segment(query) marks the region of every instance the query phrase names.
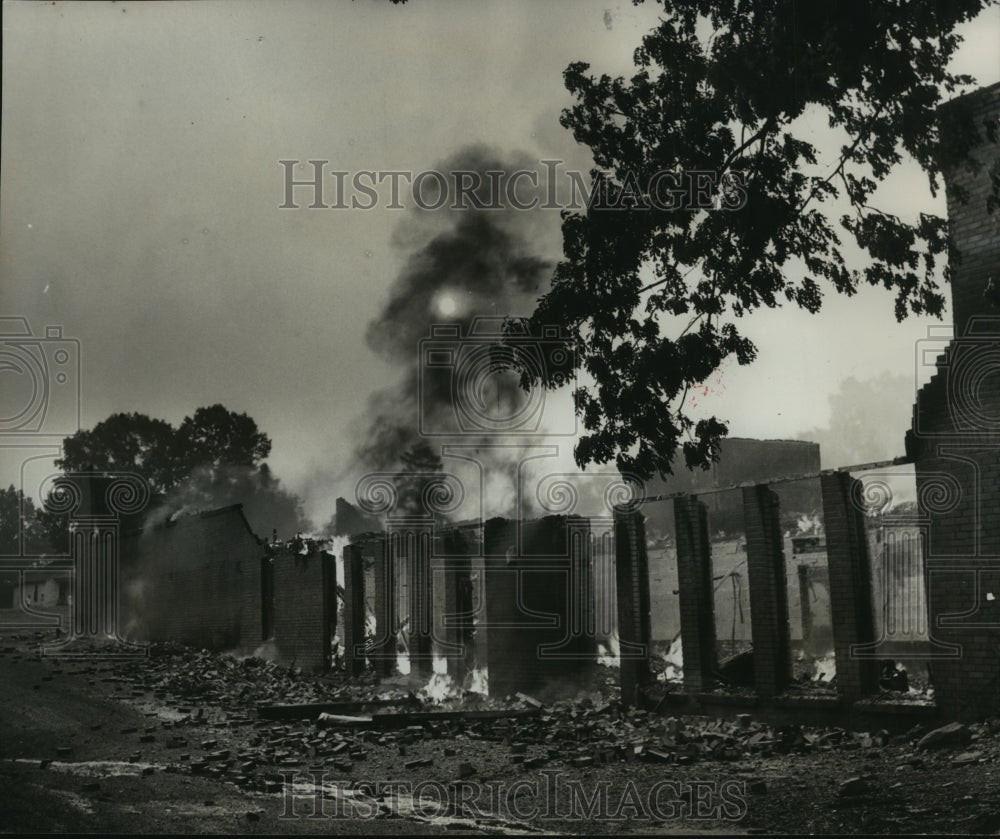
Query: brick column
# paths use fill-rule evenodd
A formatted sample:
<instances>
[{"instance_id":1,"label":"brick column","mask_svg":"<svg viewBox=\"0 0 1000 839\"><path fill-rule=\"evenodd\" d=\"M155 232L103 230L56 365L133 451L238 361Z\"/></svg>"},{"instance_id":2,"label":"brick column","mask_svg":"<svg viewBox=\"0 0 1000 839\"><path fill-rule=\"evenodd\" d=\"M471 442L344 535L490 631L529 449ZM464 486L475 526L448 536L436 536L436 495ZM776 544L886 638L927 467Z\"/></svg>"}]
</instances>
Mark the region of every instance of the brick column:
<instances>
[{"instance_id":1,"label":"brick column","mask_svg":"<svg viewBox=\"0 0 1000 839\"><path fill-rule=\"evenodd\" d=\"M434 559L434 607L433 622L434 652L447 660L447 671L457 685L462 686L474 656L472 628L471 547L468 537L459 530L450 530L443 534L441 545L442 557Z\"/></svg>"},{"instance_id":2,"label":"brick column","mask_svg":"<svg viewBox=\"0 0 1000 839\"><path fill-rule=\"evenodd\" d=\"M616 508L614 522L616 551L615 560L617 591L618 632L620 653L620 671L621 701L628 706L638 704L638 689L650 680L649 651L651 639L650 592L645 538L644 517L637 511Z\"/></svg>"},{"instance_id":3,"label":"brick column","mask_svg":"<svg viewBox=\"0 0 1000 839\"><path fill-rule=\"evenodd\" d=\"M409 561L407 586L409 595L408 638L411 678L416 682L424 683L431 677L433 662L433 583L431 567L432 543L434 523L432 517L389 517L388 523L390 547L389 552L395 568L399 568L398 557L406 557Z\"/></svg>"},{"instance_id":4,"label":"brick column","mask_svg":"<svg viewBox=\"0 0 1000 839\"><path fill-rule=\"evenodd\" d=\"M677 563L684 684L687 693L694 694L711 689L714 683L713 671L717 668L717 662L711 554L707 523L707 507L694 496L682 496L673 500L677 545Z\"/></svg>"},{"instance_id":5,"label":"brick column","mask_svg":"<svg viewBox=\"0 0 1000 839\"><path fill-rule=\"evenodd\" d=\"M486 647L490 696L504 696L515 691L541 691L550 697L568 689L572 692L585 685L595 660L595 638L587 629L588 559L586 545L589 520L576 517L551 516L527 523L493 518L484 524L484 593L486 601L486 621L478 627L489 636Z\"/></svg>"},{"instance_id":6,"label":"brick column","mask_svg":"<svg viewBox=\"0 0 1000 839\"><path fill-rule=\"evenodd\" d=\"M954 98L939 110L941 167L946 187L950 243L962 259L954 265L950 286L954 341L933 347L939 353L936 373L918 394L911 431L907 436L907 453L914 460L919 507L928 524L925 574L931 647L927 657L933 669L935 704L945 718L971 720L995 715L1000 704L1000 520L1000 365L995 348L1000 341L1000 296L997 285L1000 262L1000 214L987 210L993 187L990 174L997 148L985 127L1000 116L1000 83ZM969 156L979 164L970 166L960 158L964 139L970 143ZM917 363L932 356L923 346Z\"/></svg>"},{"instance_id":7,"label":"brick column","mask_svg":"<svg viewBox=\"0 0 1000 839\"><path fill-rule=\"evenodd\" d=\"M857 655L851 652L854 644L871 644L875 642L870 560L862 512L851 501L851 491L860 492L860 483L844 472L820 475L823 502L829 574L830 606L836 665L838 692L848 700L855 700L874 692L878 686L878 661L874 655Z\"/></svg>"},{"instance_id":8,"label":"brick column","mask_svg":"<svg viewBox=\"0 0 1000 839\"><path fill-rule=\"evenodd\" d=\"M331 642L337 631L338 594L338 584L335 557L326 551L321 551L323 596L322 603L324 628L323 639L324 671L329 671L331 664Z\"/></svg>"},{"instance_id":9,"label":"brick column","mask_svg":"<svg viewBox=\"0 0 1000 839\"><path fill-rule=\"evenodd\" d=\"M1000 296L983 294L988 282L997 280L997 262L1000 257L1000 214L987 212L987 203L992 191L990 170L995 160L996 146L985 127L988 122L1000 116L1000 83L952 99L939 108L939 124L941 132L941 166L946 189L949 231L953 245L962 257L951 283L951 310L956 338L965 335L971 320L978 316L1000 316ZM956 158L964 142L972 146L967 153L979 166L971 166Z\"/></svg>"},{"instance_id":10,"label":"brick column","mask_svg":"<svg viewBox=\"0 0 1000 839\"><path fill-rule=\"evenodd\" d=\"M597 646L594 626L595 621L590 519L577 516L543 518L537 523L522 523L522 546L528 555L535 554L537 563L546 564L551 560L555 563L550 569L554 575L549 585L552 596L557 586L565 590L565 606L560 612L558 631L553 634L553 641L539 645L539 653L544 663L558 662L557 667L566 666L572 674L570 678L586 678L588 668L596 663ZM552 552L548 560L538 555L539 550ZM540 542L534 541L540 536Z\"/></svg>"},{"instance_id":11,"label":"brick column","mask_svg":"<svg viewBox=\"0 0 1000 839\"><path fill-rule=\"evenodd\" d=\"M800 564L797 568L800 604L800 618L801 622L803 647L808 648L810 639L812 619L811 611L809 579L809 565Z\"/></svg>"},{"instance_id":12,"label":"brick column","mask_svg":"<svg viewBox=\"0 0 1000 839\"><path fill-rule=\"evenodd\" d=\"M481 591L485 604L485 619L480 622L477 632L482 634L485 645L480 641L480 652L485 651L485 661L488 671L488 687L490 696L504 696L518 690L531 690L536 686L541 668L537 660L538 654L536 629L524 616L519 604L517 593L521 562L518 555L520 522L494 517L483 524L484 566L482 576Z\"/></svg>"},{"instance_id":13,"label":"brick column","mask_svg":"<svg viewBox=\"0 0 1000 839\"><path fill-rule=\"evenodd\" d=\"M581 660L588 659L590 664L596 663L597 646L595 627L596 621L591 522L589 518L571 516L566 518L567 546L569 561L569 587L567 611L569 628L566 639L550 648L554 653L564 650Z\"/></svg>"},{"instance_id":14,"label":"brick column","mask_svg":"<svg viewBox=\"0 0 1000 839\"><path fill-rule=\"evenodd\" d=\"M786 575L779 519L779 497L765 484L743 488L743 506L746 537L751 623L754 657L755 686L758 694L767 697L779 694L787 687L791 676L790 640Z\"/></svg>"},{"instance_id":15,"label":"brick column","mask_svg":"<svg viewBox=\"0 0 1000 839\"><path fill-rule=\"evenodd\" d=\"M365 543L365 551L374 551L374 607L376 622L375 640L370 657L374 665L376 673L381 677L389 677L395 673L397 657L396 644L399 619L396 598L396 569L391 562L386 540L381 538Z\"/></svg>"},{"instance_id":16,"label":"brick column","mask_svg":"<svg viewBox=\"0 0 1000 839\"><path fill-rule=\"evenodd\" d=\"M344 649L345 671L351 677L361 675L365 668L364 640L365 636L365 609L364 564L361 545L349 544L343 549L344 581L345 596L344 605Z\"/></svg>"}]
</instances>

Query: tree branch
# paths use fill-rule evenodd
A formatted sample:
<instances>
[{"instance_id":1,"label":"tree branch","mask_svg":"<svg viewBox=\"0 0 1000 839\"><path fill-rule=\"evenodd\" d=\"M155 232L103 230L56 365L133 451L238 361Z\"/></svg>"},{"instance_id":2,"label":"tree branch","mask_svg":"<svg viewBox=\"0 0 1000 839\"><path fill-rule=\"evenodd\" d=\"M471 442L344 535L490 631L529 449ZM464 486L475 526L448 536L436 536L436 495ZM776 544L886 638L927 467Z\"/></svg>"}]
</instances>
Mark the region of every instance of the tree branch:
<instances>
[{"instance_id":1,"label":"tree branch","mask_svg":"<svg viewBox=\"0 0 1000 839\"><path fill-rule=\"evenodd\" d=\"M719 175L725 172L736 158L757 140L762 139L769 129L773 130L776 126L775 121L769 117L764 122L760 129L756 132L729 155L720 169Z\"/></svg>"},{"instance_id":2,"label":"tree branch","mask_svg":"<svg viewBox=\"0 0 1000 839\"><path fill-rule=\"evenodd\" d=\"M827 184L835 177L841 174L847 161L852 158L859 145L866 139L875 121L882 113L885 105L880 105L876 111L871 115L862 131L858 135L850 146L840 157L836 168L829 176L822 181L823 185ZM800 216L818 192L819 185L813 187L809 195L795 213Z\"/></svg>"}]
</instances>

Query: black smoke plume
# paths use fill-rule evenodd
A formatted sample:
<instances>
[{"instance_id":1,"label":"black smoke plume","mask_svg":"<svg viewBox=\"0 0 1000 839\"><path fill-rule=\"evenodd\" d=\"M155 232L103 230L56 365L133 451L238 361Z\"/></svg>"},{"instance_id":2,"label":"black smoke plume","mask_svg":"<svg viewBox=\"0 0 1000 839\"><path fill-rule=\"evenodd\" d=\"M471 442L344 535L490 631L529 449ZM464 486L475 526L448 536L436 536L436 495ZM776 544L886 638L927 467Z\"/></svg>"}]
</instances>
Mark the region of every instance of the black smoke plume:
<instances>
[{"instance_id":1,"label":"black smoke plume","mask_svg":"<svg viewBox=\"0 0 1000 839\"><path fill-rule=\"evenodd\" d=\"M475 192L483 205L497 206L496 184L505 182L494 173L510 174L520 169L539 172L537 190L523 177L519 183L531 188L517 191L519 204L544 195L543 172L537 162L476 146L461 151L436 166L449 184L449 197L441 210L410 210L395 232L393 245L405 255L404 266L392 284L389 295L378 315L367 325L366 342L376 353L399 367L399 381L375 393L368 404L362 438L356 446L357 472L398 469L403 454L424 438L420 429L447 429L455 426L456 379L453 368L429 368L421 351L421 340L429 338L434 325L456 325L466 346L476 318L522 317L530 314L555 265L550 256L558 245L558 216L553 213L517 210L505 204L499 209L454 208L454 171L475 172L481 183ZM482 399L495 401L486 407L502 415L525 398L513 370L492 376ZM492 443L502 431L470 436L467 429L462 442Z\"/></svg>"}]
</instances>

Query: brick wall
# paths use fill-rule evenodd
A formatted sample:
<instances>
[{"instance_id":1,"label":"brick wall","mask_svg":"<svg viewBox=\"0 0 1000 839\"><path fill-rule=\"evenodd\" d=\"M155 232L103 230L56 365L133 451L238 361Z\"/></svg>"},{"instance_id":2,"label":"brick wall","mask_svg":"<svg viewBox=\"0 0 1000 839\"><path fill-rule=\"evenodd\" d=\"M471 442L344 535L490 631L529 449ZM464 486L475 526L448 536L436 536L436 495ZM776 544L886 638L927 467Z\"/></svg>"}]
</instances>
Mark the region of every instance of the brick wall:
<instances>
[{"instance_id":1,"label":"brick wall","mask_svg":"<svg viewBox=\"0 0 1000 839\"><path fill-rule=\"evenodd\" d=\"M708 534L706 507L694 496L686 496L673 500L677 537L677 564L683 664L685 690L692 694L711 689L714 680L712 674L717 665L711 550Z\"/></svg>"},{"instance_id":2,"label":"brick wall","mask_svg":"<svg viewBox=\"0 0 1000 839\"><path fill-rule=\"evenodd\" d=\"M331 640L334 628L337 581L334 560L330 554L319 551L308 555L280 552L271 558L274 580L274 621L273 642L279 661L308 670L325 670L329 668Z\"/></svg>"},{"instance_id":3,"label":"brick wall","mask_svg":"<svg viewBox=\"0 0 1000 839\"><path fill-rule=\"evenodd\" d=\"M372 565L372 591L366 591L366 598L372 602L375 621L375 639L370 654L370 660L379 676L390 676L396 671L396 633L399 620L396 601L396 580L395 571L388 556L386 539L381 537L363 539L358 545L363 561ZM345 596L350 597L347 593L349 586L345 581ZM345 550L345 572L347 554Z\"/></svg>"},{"instance_id":4,"label":"brick wall","mask_svg":"<svg viewBox=\"0 0 1000 839\"><path fill-rule=\"evenodd\" d=\"M407 594L405 604L399 607L399 620L407 620L406 634L410 665L410 674L414 682L422 685L431 677L433 660L433 588L432 559L434 544L434 520L428 517L418 516L410 517L390 517L387 537L389 566L399 582L405 576Z\"/></svg>"},{"instance_id":5,"label":"brick wall","mask_svg":"<svg viewBox=\"0 0 1000 839\"><path fill-rule=\"evenodd\" d=\"M265 559L265 547L251 531L238 505L194 516L186 516L152 530L123 535L120 544L121 570L121 629L124 637L140 642L172 640L214 650L236 650L249 654L263 642L261 627L261 564Z\"/></svg>"},{"instance_id":6,"label":"brick wall","mask_svg":"<svg viewBox=\"0 0 1000 839\"><path fill-rule=\"evenodd\" d=\"M343 548L344 597L343 622L343 640L345 671L350 676L357 676L364 672L366 665L364 646L365 632L365 606L366 594L363 547L358 544L349 544Z\"/></svg>"},{"instance_id":7,"label":"brick wall","mask_svg":"<svg viewBox=\"0 0 1000 839\"><path fill-rule=\"evenodd\" d=\"M996 159L998 147L987 140L985 122L1000 116L1000 83L948 102L938 111L943 141L950 143L945 152L953 150L970 128L976 132L979 142L971 149L972 165L952 159L943 160L948 209L949 231L961 256L957 275L952 286L952 315L956 336L964 335L970 317L983 314L1000 315L1000 306L983 298L983 290L989 277L1000 283L1000 213L989 214L986 210L986 202L991 190L989 170Z\"/></svg>"},{"instance_id":8,"label":"brick wall","mask_svg":"<svg viewBox=\"0 0 1000 839\"><path fill-rule=\"evenodd\" d=\"M468 534L458 529L446 531L437 543L432 565L433 604L432 619L433 650L435 655L446 660L448 673L457 685L464 685L467 674L475 667L475 653L473 623L472 558L478 548Z\"/></svg>"},{"instance_id":9,"label":"brick wall","mask_svg":"<svg viewBox=\"0 0 1000 839\"><path fill-rule=\"evenodd\" d=\"M486 623L479 628L487 634L486 650L490 695L503 696L517 690L545 694L567 691L571 693L584 686L596 658L596 642L591 628L593 624L592 588L589 578L589 523L586 519L552 516L528 523L494 518L484 524Z\"/></svg>"},{"instance_id":10,"label":"brick wall","mask_svg":"<svg viewBox=\"0 0 1000 839\"><path fill-rule=\"evenodd\" d=\"M960 258L952 282L952 310L956 337L937 360L937 372L917 396L912 427L907 437L907 453L916 460L917 494L927 527L926 575L931 663L937 705L946 716L971 720L1000 710L1000 609L995 598L1000 591L1000 354L996 348L1000 340L1000 295L984 295L988 279L1000 284L1000 213L988 214L985 206L990 190L989 169L998 152L997 145L986 140L983 122L1000 116L1000 83L961 97L940 110L942 137L961 135L965 121L980 135L972 154L980 168L966 166L950 155L942 161L946 181L950 232Z\"/></svg>"},{"instance_id":11,"label":"brick wall","mask_svg":"<svg viewBox=\"0 0 1000 839\"><path fill-rule=\"evenodd\" d=\"M778 496L764 484L743 489L743 504L746 533L747 569L750 590L751 624L754 654L755 687L759 695L767 697L781 693L790 681L791 671L790 640L786 571L783 553L783 541L780 529Z\"/></svg>"},{"instance_id":12,"label":"brick wall","mask_svg":"<svg viewBox=\"0 0 1000 839\"><path fill-rule=\"evenodd\" d=\"M621 509L615 514L617 612L618 622L621 698L625 704L638 704L638 689L650 680L649 658L651 638L650 591L644 519L641 513Z\"/></svg>"},{"instance_id":13,"label":"brick wall","mask_svg":"<svg viewBox=\"0 0 1000 839\"><path fill-rule=\"evenodd\" d=\"M858 493L858 484L849 474L839 472L821 475L830 590L830 601L838 690L845 698L855 700L875 691L879 685L875 644L870 560L862 512L851 502L852 492ZM870 651L854 652L855 645L869 644Z\"/></svg>"},{"instance_id":14,"label":"brick wall","mask_svg":"<svg viewBox=\"0 0 1000 839\"><path fill-rule=\"evenodd\" d=\"M321 552L305 555L279 552L273 555L270 547L252 533L239 504L193 516L185 516L148 530L124 535L120 540L121 628L123 637L140 642L175 641L203 648L246 655L261 652L265 641L270 641L268 650L278 661L311 669L326 668L335 618L336 574L333 557ZM270 623L265 627L265 614L269 609Z\"/></svg>"}]
</instances>

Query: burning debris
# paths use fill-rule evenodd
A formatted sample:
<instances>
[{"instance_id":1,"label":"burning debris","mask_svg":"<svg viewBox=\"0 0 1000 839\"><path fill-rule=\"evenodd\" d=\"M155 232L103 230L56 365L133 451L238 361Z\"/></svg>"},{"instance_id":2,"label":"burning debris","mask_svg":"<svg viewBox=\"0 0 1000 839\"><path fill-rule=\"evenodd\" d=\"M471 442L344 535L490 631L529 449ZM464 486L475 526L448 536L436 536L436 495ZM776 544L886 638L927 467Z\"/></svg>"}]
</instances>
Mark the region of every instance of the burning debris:
<instances>
[{"instance_id":1,"label":"burning debris","mask_svg":"<svg viewBox=\"0 0 1000 839\"><path fill-rule=\"evenodd\" d=\"M732 720L697 717L663 717L651 711L620 707L612 689L581 692L576 699L544 703L523 693L500 700L479 696L473 701L448 678L445 658L437 659L430 683L416 693L355 686L350 689L254 658L240 659L158 644L149 662L121 665L113 680L118 691L135 703L156 706L178 749L190 748L184 728L212 725L220 734L201 743L203 755L192 755L172 770L220 776L252 790L279 791L275 779L290 767L325 766L347 773L356 762L385 759L395 766L402 755L406 769L451 766L452 760L465 759L471 745L480 742L493 754L528 769L563 765L574 769L637 761L683 765L701 761L728 761L832 749L883 748L892 740L888 732L871 733L762 724L745 713ZM223 736L238 739L229 745L217 738Z\"/></svg>"},{"instance_id":2,"label":"burning debris","mask_svg":"<svg viewBox=\"0 0 1000 839\"><path fill-rule=\"evenodd\" d=\"M291 555L311 555L321 552L329 553L339 558L342 557L343 547L349 541L344 537L333 537L315 534L304 534L300 532L286 540L279 540L278 531L275 529L267 543L268 550L272 553L281 553Z\"/></svg>"},{"instance_id":3,"label":"burning debris","mask_svg":"<svg viewBox=\"0 0 1000 839\"><path fill-rule=\"evenodd\" d=\"M930 716L904 734L763 723L750 713L737 713L733 719L672 715L622 707L613 688L581 692L573 699L547 703L519 692L503 700L437 701L367 682L348 687L330 677L313 677L252 658L240 659L169 645L155 645L144 662L50 662L14 646L0 647L3 665L23 669L48 666L67 679L78 673L101 693L142 709L149 723L121 729L122 741L73 759L73 746L60 746L40 761L42 769L83 774L91 792L102 779L123 775L192 777L184 784L198 790L197 776L223 781L256 796L270 794L273 807L284 808L290 794L299 795L300 812L308 814L326 791L315 785L328 782L342 793L347 779L363 777L446 785L453 779L506 779L518 785L548 772L599 784L650 784L663 777L745 777L751 796L769 795L783 807L789 788L787 755L795 755L796 774L816 772L819 810L829 805L841 819L838 801L849 797L862 806L877 788L879 774L919 773L924 779L987 768L1000 759L1000 723L942 726ZM386 796L368 818L411 818L409 804ZM494 821L490 810L459 826L464 829L509 831L510 822ZM865 764L862 772L844 766L859 759ZM881 796L871 802L882 809Z\"/></svg>"},{"instance_id":4,"label":"burning debris","mask_svg":"<svg viewBox=\"0 0 1000 839\"><path fill-rule=\"evenodd\" d=\"M910 671L901 663L891 659L881 661L882 668L879 680L880 694L874 701L889 701L907 704L933 704L934 689L930 682L930 674L929 669L923 677L913 667Z\"/></svg>"},{"instance_id":5,"label":"burning debris","mask_svg":"<svg viewBox=\"0 0 1000 839\"><path fill-rule=\"evenodd\" d=\"M411 667L409 655L403 651L397 654L396 664L397 670L401 675L408 676L411 671Z\"/></svg>"},{"instance_id":6,"label":"burning debris","mask_svg":"<svg viewBox=\"0 0 1000 839\"><path fill-rule=\"evenodd\" d=\"M657 681L669 683L683 683L683 653L680 633L678 633L671 642L668 648L659 652L663 668L657 675Z\"/></svg>"},{"instance_id":7,"label":"burning debris","mask_svg":"<svg viewBox=\"0 0 1000 839\"><path fill-rule=\"evenodd\" d=\"M488 696L488 671L486 667L481 668L475 668L471 673L469 679L469 692Z\"/></svg>"},{"instance_id":8,"label":"burning debris","mask_svg":"<svg viewBox=\"0 0 1000 839\"><path fill-rule=\"evenodd\" d=\"M903 666L892 660L885 660L882 664L882 671L879 682L880 687L884 690L893 691L909 692L910 687L906 669Z\"/></svg>"},{"instance_id":9,"label":"burning debris","mask_svg":"<svg viewBox=\"0 0 1000 839\"><path fill-rule=\"evenodd\" d=\"M813 664L813 671L812 680L816 682L830 683L836 677L836 663L834 651L831 651L822 657L816 658Z\"/></svg>"},{"instance_id":10,"label":"burning debris","mask_svg":"<svg viewBox=\"0 0 1000 839\"><path fill-rule=\"evenodd\" d=\"M428 682L416 693L420 698L433 703L439 703L449 700L462 698L463 692L448 673L448 664L447 659L440 657L435 657L432 664L433 673Z\"/></svg>"},{"instance_id":11,"label":"burning debris","mask_svg":"<svg viewBox=\"0 0 1000 839\"><path fill-rule=\"evenodd\" d=\"M823 536L825 532L824 525L822 517L818 514L807 515L803 513L796 522L797 530L796 536Z\"/></svg>"},{"instance_id":12,"label":"burning debris","mask_svg":"<svg viewBox=\"0 0 1000 839\"><path fill-rule=\"evenodd\" d=\"M597 655L597 663L601 666L616 668L620 666L620 646L617 634L613 634L605 641L598 642Z\"/></svg>"}]
</instances>

